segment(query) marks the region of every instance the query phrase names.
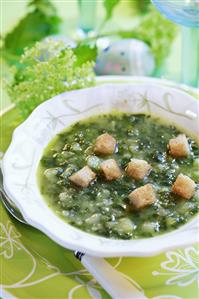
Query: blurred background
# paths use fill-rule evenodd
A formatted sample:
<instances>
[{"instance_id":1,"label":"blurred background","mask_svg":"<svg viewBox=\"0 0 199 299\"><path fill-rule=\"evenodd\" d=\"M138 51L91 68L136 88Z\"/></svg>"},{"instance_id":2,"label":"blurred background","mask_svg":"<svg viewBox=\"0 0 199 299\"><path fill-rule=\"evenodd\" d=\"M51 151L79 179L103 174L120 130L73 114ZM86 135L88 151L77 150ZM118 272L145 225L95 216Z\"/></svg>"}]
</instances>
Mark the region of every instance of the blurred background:
<instances>
[{"instance_id":1,"label":"blurred background","mask_svg":"<svg viewBox=\"0 0 199 299\"><path fill-rule=\"evenodd\" d=\"M119 75L150 76L163 78L177 82L181 82L182 60L182 46L180 26L165 18L149 0L51 0L13 1L1 0L1 60L4 85L1 97L1 109L7 107L11 100L18 104L24 96L24 85L33 77L24 70L31 57L26 57L26 62L20 60L26 48L34 47L36 41L45 42L47 62L51 59L48 48L52 47L52 39L48 45L46 37L51 36L54 42L61 41L65 47L71 47L76 58L81 60L81 65L94 60L94 70L96 75ZM63 88L47 95L50 96L63 91ZM19 103L19 109L25 110L23 103ZM10 70L14 67L14 75ZM83 85L76 88L85 87ZM53 49L55 55L56 50Z\"/></svg>"}]
</instances>

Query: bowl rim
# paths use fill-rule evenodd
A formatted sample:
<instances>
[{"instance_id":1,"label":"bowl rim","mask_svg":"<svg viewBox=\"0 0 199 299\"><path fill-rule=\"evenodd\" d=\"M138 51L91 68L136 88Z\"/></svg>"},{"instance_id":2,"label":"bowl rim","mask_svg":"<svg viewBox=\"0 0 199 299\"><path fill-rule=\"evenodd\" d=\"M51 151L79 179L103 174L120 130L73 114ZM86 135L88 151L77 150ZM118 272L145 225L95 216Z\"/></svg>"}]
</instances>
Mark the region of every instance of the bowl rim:
<instances>
[{"instance_id":1,"label":"bowl rim","mask_svg":"<svg viewBox=\"0 0 199 299\"><path fill-rule=\"evenodd\" d=\"M150 251L146 252L146 250L136 250L136 246L133 248L127 248L123 251L117 251L117 247L112 251L105 252L105 248L98 248L97 251L91 248L93 244L81 244L81 249L78 242L71 242L71 244L63 242L64 241L54 234L44 226L42 225L41 221L35 221L27 212L24 208L19 202L10 189L9 184L9 180L7 171L6 166L6 162L9 158L9 154L12 148L17 137L23 129L31 120L41 108L41 106L48 105L52 100L70 92L66 92L46 101L37 107L31 115L19 126L15 130L13 134L12 140L10 145L4 156L2 163L2 168L4 179L4 187L6 192L11 198L16 205L20 210L25 220L31 225L35 227L43 232L56 242L62 246L73 250L78 249L84 252L88 252L90 255L107 257L120 256L148 256L155 255L162 252L175 247L182 247L192 245L195 240L193 239L193 235L188 235L184 239L184 231L193 229L195 233L196 228L196 224L198 224L198 216L196 216L190 221L184 225L177 229L163 234L155 237L139 239L139 244L144 243L153 239L159 240L160 246ZM135 80L137 82L129 82L137 85L141 84L145 84L152 83L161 87L165 87L164 80L150 78L136 77ZM127 242L131 242L131 246L133 246L133 240L122 240L108 239L109 243L113 243L113 247L118 244L125 242L127 245ZM125 84L129 83L125 81L126 77L117 77L117 80L123 82L109 82L104 85L121 84ZM77 229L80 234L85 234L90 236L95 237L94 235L87 233ZM103 84L104 86L103 80L107 81L106 77L102 77L98 82L102 82L99 86ZM182 234L181 240L175 238L176 233L178 234ZM167 240L171 242L170 244L164 242L165 236ZM107 238L101 237L96 237L103 240L107 240ZM190 97L195 100L194 98L182 91L180 91ZM173 88L173 86L168 86L169 88ZM165 82L168 84L169 80ZM108 79L110 80L110 76Z\"/></svg>"}]
</instances>

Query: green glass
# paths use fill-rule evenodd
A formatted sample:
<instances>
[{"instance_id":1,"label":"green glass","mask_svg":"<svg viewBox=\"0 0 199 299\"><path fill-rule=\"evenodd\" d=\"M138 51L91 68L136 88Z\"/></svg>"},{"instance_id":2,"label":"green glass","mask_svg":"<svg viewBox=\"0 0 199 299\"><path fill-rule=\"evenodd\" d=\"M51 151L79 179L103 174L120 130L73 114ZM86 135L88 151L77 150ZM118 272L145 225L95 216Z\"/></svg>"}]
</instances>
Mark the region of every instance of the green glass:
<instances>
[{"instance_id":1,"label":"green glass","mask_svg":"<svg viewBox=\"0 0 199 299\"><path fill-rule=\"evenodd\" d=\"M79 12L79 26L82 31L86 34L91 31L93 31L95 27L96 13L96 0L78 0Z\"/></svg>"},{"instance_id":2,"label":"green glass","mask_svg":"<svg viewBox=\"0 0 199 299\"><path fill-rule=\"evenodd\" d=\"M181 67L182 65L181 75L181 79L183 83L196 87L199 86L199 30L198 28L194 28L186 27L182 26L182 60Z\"/></svg>"}]
</instances>

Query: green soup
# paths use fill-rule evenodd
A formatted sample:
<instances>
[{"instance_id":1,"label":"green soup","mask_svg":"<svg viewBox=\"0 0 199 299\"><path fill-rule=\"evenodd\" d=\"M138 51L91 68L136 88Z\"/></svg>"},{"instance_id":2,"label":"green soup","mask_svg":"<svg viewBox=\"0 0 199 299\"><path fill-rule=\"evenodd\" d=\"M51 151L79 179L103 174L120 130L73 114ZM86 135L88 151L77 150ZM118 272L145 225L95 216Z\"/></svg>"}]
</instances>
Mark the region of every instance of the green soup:
<instances>
[{"instance_id":1,"label":"green soup","mask_svg":"<svg viewBox=\"0 0 199 299\"><path fill-rule=\"evenodd\" d=\"M124 239L134 239L155 236L177 228L191 219L198 211L199 194L197 185L195 194L191 199L187 200L171 192L172 185L180 172L188 176L197 183L199 176L199 146L195 140L188 137L191 154L184 158L175 158L170 155L167 149L167 145L170 139L175 137L181 132L174 126L166 125L158 119L143 115L137 115L116 113L114 114L100 115L77 123L58 134L50 143L45 150L39 166L38 173L40 189L50 208L68 223L84 231L109 238ZM156 200L152 205L139 210L132 209L128 196L135 189L151 182L155 190ZM147 161L152 167L150 174L140 181L126 175L124 170L127 164L132 158L142 159ZM93 147L97 137L106 132L113 136L117 141L117 150L112 155L106 156L94 154ZM70 182L69 177L87 164L97 175L95 180L86 188L80 188ZM122 170L122 177L112 181L107 181L100 171L100 163L110 158L115 160Z\"/></svg>"}]
</instances>

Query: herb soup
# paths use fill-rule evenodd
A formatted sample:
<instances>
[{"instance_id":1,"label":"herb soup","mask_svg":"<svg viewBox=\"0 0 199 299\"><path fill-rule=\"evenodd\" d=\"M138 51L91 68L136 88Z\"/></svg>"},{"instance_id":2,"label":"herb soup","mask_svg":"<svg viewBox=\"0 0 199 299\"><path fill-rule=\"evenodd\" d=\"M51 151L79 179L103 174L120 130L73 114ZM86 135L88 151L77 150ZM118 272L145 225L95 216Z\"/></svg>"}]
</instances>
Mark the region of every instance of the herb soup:
<instances>
[{"instance_id":1,"label":"herb soup","mask_svg":"<svg viewBox=\"0 0 199 299\"><path fill-rule=\"evenodd\" d=\"M84 231L109 238L122 239L134 239L155 236L172 230L189 221L198 212L199 192L199 184L197 184L199 177L199 145L193 138L183 135L181 131L172 125L167 125L157 118L144 115L137 115L121 113L112 113L114 114L101 115L78 122L60 133L53 139L44 151L38 170L38 174L40 189L50 208L68 223ZM181 157L172 150L176 148L180 151L177 136L184 137L188 154Z\"/></svg>"}]
</instances>

